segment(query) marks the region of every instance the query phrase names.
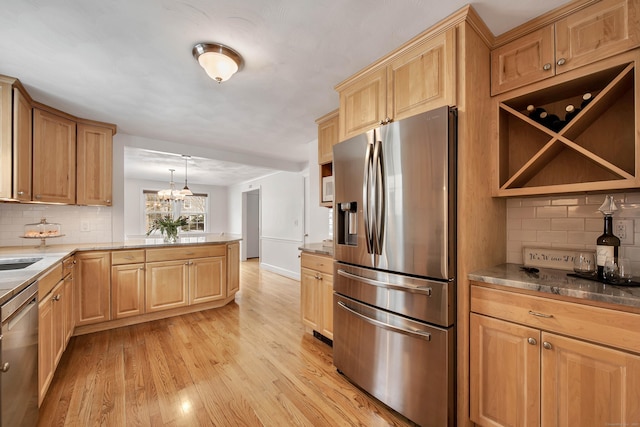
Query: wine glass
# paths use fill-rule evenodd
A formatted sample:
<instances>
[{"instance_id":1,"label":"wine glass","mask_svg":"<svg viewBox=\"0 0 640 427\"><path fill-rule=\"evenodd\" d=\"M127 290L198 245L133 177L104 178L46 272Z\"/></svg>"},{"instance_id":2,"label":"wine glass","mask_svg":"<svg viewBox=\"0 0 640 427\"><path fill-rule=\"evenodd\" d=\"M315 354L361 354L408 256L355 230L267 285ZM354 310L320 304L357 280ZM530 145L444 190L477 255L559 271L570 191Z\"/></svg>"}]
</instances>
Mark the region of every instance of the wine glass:
<instances>
[{"instance_id":1,"label":"wine glass","mask_svg":"<svg viewBox=\"0 0 640 427\"><path fill-rule=\"evenodd\" d=\"M630 261L628 258L618 258L618 269L619 277L620 281L628 283L632 281L632 273Z\"/></svg>"},{"instance_id":2,"label":"wine glass","mask_svg":"<svg viewBox=\"0 0 640 427\"><path fill-rule=\"evenodd\" d=\"M587 276L593 276L596 270L595 259L595 253L588 251L578 252L574 258L574 272L580 275Z\"/></svg>"},{"instance_id":3,"label":"wine glass","mask_svg":"<svg viewBox=\"0 0 640 427\"><path fill-rule=\"evenodd\" d=\"M605 264L603 270L603 276L605 280L610 283L614 283L618 282L619 278L619 269L618 264L616 258L612 257L606 257Z\"/></svg>"}]
</instances>

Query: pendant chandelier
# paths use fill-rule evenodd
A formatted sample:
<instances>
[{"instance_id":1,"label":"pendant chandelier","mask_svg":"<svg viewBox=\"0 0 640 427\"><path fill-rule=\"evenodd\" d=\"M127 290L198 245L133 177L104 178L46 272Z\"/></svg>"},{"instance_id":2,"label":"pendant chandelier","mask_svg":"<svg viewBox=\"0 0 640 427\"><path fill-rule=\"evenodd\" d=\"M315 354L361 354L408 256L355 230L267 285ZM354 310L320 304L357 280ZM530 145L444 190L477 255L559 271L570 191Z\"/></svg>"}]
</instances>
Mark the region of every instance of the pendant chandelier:
<instances>
[{"instance_id":1,"label":"pendant chandelier","mask_svg":"<svg viewBox=\"0 0 640 427\"><path fill-rule=\"evenodd\" d=\"M159 199L164 201L177 200L183 200L185 196L184 194L181 194L181 192L175 189L175 185L173 175L176 169L169 169L171 176L169 184L170 188L161 190L157 193Z\"/></svg>"},{"instance_id":2,"label":"pendant chandelier","mask_svg":"<svg viewBox=\"0 0 640 427\"><path fill-rule=\"evenodd\" d=\"M182 155L185 161L185 184L184 188L179 193L183 196L192 196L193 194L191 190L189 189L187 181L187 162L189 158L190 160L190 156L186 155Z\"/></svg>"}]
</instances>

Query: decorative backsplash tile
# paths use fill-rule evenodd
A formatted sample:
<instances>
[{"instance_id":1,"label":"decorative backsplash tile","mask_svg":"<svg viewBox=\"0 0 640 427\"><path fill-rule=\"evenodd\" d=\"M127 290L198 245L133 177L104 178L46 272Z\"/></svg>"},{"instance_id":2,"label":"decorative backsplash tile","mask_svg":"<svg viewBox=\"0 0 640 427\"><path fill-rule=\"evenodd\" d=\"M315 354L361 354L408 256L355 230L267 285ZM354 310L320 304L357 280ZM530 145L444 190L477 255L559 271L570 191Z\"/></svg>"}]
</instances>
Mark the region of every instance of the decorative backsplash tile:
<instances>
[{"instance_id":1,"label":"decorative backsplash tile","mask_svg":"<svg viewBox=\"0 0 640 427\"><path fill-rule=\"evenodd\" d=\"M571 249L584 249L595 250L596 239L603 233L603 218L598 209L604 200L605 194L569 197L565 195L553 197L525 198L515 198L507 200L507 263L523 264L523 247L539 247ZM621 245L620 256L630 258L635 276L640 274L640 193L612 193L619 209L614 215L614 222L618 219L631 219L634 225L634 245Z\"/></svg>"},{"instance_id":2,"label":"decorative backsplash tile","mask_svg":"<svg viewBox=\"0 0 640 427\"><path fill-rule=\"evenodd\" d=\"M112 239L112 211L110 207L75 206L70 206L31 204L21 204L1 203L0 208L0 246L35 246L39 244L39 240L21 238L25 224L40 222L41 218L45 217L49 223L60 223L63 237L49 239L47 244L90 243L110 243Z\"/></svg>"}]
</instances>

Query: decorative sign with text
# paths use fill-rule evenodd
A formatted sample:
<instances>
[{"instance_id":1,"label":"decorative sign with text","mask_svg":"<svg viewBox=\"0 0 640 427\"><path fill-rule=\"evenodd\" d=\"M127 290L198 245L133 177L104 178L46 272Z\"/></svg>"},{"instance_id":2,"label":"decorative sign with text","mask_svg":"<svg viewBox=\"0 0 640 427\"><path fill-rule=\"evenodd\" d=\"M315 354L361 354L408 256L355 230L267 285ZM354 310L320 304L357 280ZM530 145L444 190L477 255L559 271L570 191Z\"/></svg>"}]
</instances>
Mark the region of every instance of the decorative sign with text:
<instances>
[{"instance_id":1,"label":"decorative sign with text","mask_svg":"<svg viewBox=\"0 0 640 427\"><path fill-rule=\"evenodd\" d=\"M565 270L573 270L574 260L575 255L581 249L563 249L541 248L529 248L525 247L523 250L523 257L524 265L527 266L549 268Z\"/></svg>"}]
</instances>

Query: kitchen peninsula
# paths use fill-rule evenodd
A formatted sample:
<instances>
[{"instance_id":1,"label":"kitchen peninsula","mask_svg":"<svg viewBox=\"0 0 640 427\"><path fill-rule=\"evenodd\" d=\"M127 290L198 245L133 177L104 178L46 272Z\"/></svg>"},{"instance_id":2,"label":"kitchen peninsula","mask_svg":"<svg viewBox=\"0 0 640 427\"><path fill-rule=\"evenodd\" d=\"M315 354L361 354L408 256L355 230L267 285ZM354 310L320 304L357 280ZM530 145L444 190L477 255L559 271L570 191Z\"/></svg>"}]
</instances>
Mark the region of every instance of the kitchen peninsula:
<instances>
[{"instance_id":1,"label":"kitchen peninsula","mask_svg":"<svg viewBox=\"0 0 640 427\"><path fill-rule=\"evenodd\" d=\"M6 302L36 280L39 284L39 314L40 320L39 339L39 403L43 400L69 339L73 335L79 335L223 306L234 300L239 287L239 237L231 235L215 235L195 239L183 238L178 243L166 244L161 240L149 239L134 240L121 243L46 246L42 248L8 247L0 248L0 260L27 261L34 263L22 269L0 271L0 304Z\"/></svg>"}]
</instances>

